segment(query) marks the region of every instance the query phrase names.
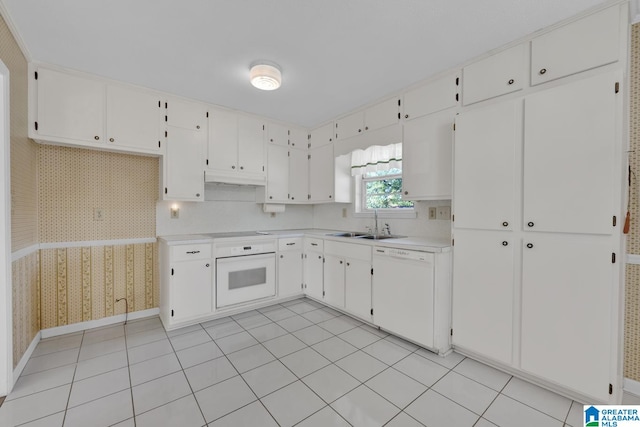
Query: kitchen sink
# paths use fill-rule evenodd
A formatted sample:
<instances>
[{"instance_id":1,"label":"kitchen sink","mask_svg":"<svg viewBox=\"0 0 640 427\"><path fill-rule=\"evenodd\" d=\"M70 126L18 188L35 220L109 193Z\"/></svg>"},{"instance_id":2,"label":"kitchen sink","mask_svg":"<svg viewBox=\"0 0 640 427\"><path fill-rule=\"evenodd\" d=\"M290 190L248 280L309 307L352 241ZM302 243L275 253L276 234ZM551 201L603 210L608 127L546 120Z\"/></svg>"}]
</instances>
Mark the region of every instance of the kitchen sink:
<instances>
[{"instance_id":1,"label":"kitchen sink","mask_svg":"<svg viewBox=\"0 0 640 427\"><path fill-rule=\"evenodd\" d=\"M394 239L397 238L404 238L407 236L389 235L375 235L367 234L365 235L357 236L358 238L374 240Z\"/></svg>"},{"instance_id":2,"label":"kitchen sink","mask_svg":"<svg viewBox=\"0 0 640 427\"><path fill-rule=\"evenodd\" d=\"M365 232L340 232L336 233L328 234L329 236L340 237L351 237L349 238L366 236L368 234Z\"/></svg>"}]
</instances>

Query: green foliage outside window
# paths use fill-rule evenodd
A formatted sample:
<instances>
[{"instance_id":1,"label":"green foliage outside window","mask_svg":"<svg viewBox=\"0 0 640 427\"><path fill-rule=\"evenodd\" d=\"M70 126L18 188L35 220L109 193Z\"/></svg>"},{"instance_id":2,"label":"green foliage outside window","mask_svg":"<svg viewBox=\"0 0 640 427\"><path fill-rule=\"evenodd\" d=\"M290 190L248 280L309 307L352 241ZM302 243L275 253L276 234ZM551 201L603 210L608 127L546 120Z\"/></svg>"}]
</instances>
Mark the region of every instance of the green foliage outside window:
<instances>
[{"instance_id":1,"label":"green foliage outside window","mask_svg":"<svg viewBox=\"0 0 640 427\"><path fill-rule=\"evenodd\" d=\"M402 200L402 177L400 169L390 169L385 171L370 172L364 175L362 180L364 188L364 202L366 209L412 208L414 202Z\"/></svg>"}]
</instances>

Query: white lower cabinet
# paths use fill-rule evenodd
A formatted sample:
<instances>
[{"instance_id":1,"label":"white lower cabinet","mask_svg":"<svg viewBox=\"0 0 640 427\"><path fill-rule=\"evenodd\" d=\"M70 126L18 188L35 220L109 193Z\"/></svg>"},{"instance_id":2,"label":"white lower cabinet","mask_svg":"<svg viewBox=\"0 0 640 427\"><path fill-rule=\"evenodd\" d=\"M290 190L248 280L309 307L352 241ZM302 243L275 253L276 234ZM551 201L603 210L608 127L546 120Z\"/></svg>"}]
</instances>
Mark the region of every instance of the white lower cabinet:
<instances>
[{"instance_id":1,"label":"white lower cabinet","mask_svg":"<svg viewBox=\"0 0 640 427\"><path fill-rule=\"evenodd\" d=\"M160 316L166 328L171 328L182 323L188 322L193 323L198 319L213 313L213 270L212 247L211 243L183 244L172 245L162 240L160 246L160 257L163 270L161 274Z\"/></svg>"},{"instance_id":2,"label":"white lower cabinet","mask_svg":"<svg viewBox=\"0 0 640 427\"><path fill-rule=\"evenodd\" d=\"M302 238L283 238L278 240L278 297L286 297L303 294L303 269L302 246Z\"/></svg>"},{"instance_id":3,"label":"white lower cabinet","mask_svg":"<svg viewBox=\"0 0 640 427\"><path fill-rule=\"evenodd\" d=\"M513 363L513 316L515 280L514 273L514 256L516 245L511 232L502 232L466 230L455 230L455 261L453 265L452 330L452 342L455 346L509 365Z\"/></svg>"},{"instance_id":4,"label":"white lower cabinet","mask_svg":"<svg viewBox=\"0 0 640 427\"><path fill-rule=\"evenodd\" d=\"M522 299L521 366L522 370L604 402L610 400L609 387L611 380L610 368L617 353L616 346L617 338L611 334L613 322L617 321L612 310L615 287L603 285L611 282L614 272L611 249L611 238L603 236L568 235L528 233L523 237L522 260ZM456 238L456 252L459 243Z\"/></svg>"},{"instance_id":5,"label":"white lower cabinet","mask_svg":"<svg viewBox=\"0 0 640 427\"><path fill-rule=\"evenodd\" d=\"M371 321L371 246L330 241L324 241L325 256L324 275L324 299L327 303L343 309L367 321Z\"/></svg>"},{"instance_id":6,"label":"white lower cabinet","mask_svg":"<svg viewBox=\"0 0 640 427\"><path fill-rule=\"evenodd\" d=\"M323 299L324 286L323 288L324 278L323 270L324 268L324 257L323 252L324 242L322 239L312 238L304 238L304 292L311 297L321 300Z\"/></svg>"}]
</instances>

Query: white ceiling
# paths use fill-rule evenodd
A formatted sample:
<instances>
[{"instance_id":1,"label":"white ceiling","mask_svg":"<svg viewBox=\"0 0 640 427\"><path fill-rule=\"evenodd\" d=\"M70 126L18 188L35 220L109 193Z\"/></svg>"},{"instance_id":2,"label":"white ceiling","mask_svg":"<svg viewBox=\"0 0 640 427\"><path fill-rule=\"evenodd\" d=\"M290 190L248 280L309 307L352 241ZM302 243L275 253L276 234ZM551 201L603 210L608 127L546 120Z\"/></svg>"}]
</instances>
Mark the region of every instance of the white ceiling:
<instances>
[{"instance_id":1,"label":"white ceiling","mask_svg":"<svg viewBox=\"0 0 640 427\"><path fill-rule=\"evenodd\" d=\"M511 41L606 1L600 0L239 0L0 0L34 61L50 63L253 113L290 123L312 127ZM264 92L253 88L248 81L249 65L260 58L275 62L282 67L283 85L278 91Z\"/></svg>"}]
</instances>

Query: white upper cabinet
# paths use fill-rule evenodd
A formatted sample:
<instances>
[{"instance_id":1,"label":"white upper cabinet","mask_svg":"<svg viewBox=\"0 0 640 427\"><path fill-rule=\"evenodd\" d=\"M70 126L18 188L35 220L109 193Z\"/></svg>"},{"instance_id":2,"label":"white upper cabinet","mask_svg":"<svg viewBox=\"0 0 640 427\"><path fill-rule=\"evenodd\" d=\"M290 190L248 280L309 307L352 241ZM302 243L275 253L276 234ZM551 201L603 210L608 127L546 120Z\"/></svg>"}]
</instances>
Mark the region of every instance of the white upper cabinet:
<instances>
[{"instance_id":1,"label":"white upper cabinet","mask_svg":"<svg viewBox=\"0 0 640 427\"><path fill-rule=\"evenodd\" d=\"M308 200L309 188L309 166L308 151L305 149L290 148L289 153L289 198L290 202L305 202Z\"/></svg>"},{"instance_id":2,"label":"white upper cabinet","mask_svg":"<svg viewBox=\"0 0 640 427\"><path fill-rule=\"evenodd\" d=\"M263 201L277 203L287 203L289 199L289 151L288 147L284 147L276 144L268 144L267 161L267 173L266 196Z\"/></svg>"},{"instance_id":3,"label":"white upper cabinet","mask_svg":"<svg viewBox=\"0 0 640 427\"><path fill-rule=\"evenodd\" d=\"M96 145L105 142L105 114L106 84L102 81L42 68L37 69L37 113L33 129L35 129L34 139L51 140L55 142L88 144L92 143Z\"/></svg>"},{"instance_id":4,"label":"white upper cabinet","mask_svg":"<svg viewBox=\"0 0 640 427\"><path fill-rule=\"evenodd\" d=\"M525 86L525 65L527 49L527 45L523 43L481 60L464 67L463 72L463 81L462 101L466 105L520 90Z\"/></svg>"},{"instance_id":5,"label":"white upper cabinet","mask_svg":"<svg viewBox=\"0 0 640 427\"><path fill-rule=\"evenodd\" d=\"M324 125L318 128L311 130L309 140L309 148L314 149L325 145L330 144L334 141L334 123L332 122Z\"/></svg>"},{"instance_id":6,"label":"white upper cabinet","mask_svg":"<svg viewBox=\"0 0 640 427\"><path fill-rule=\"evenodd\" d=\"M163 137L162 128L164 121L164 109L159 95L148 92L135 90L113 85L107 85L107 137L108 143L146 151L161 151L162 147L161 141Z\"/></svg>"},{"instance_id":7,"label":"white upper cabinet","mask_svg":"<svg viewBox=\"0 0 640 427\"><path fill-rule=\"evenodd\" d=\"M493 230L510 230L514 229L517 190L516 171L522 144L522 99L495 104L482 108L464 112L456 117L456 124L454 150L455 165L454 176L454 197L453 212L455 216L454 227Z\"/></svg>"},{"instance_id":8,"label":"white upper cabinet","mask_svg":"<svg viewBox=\"0 0 640 427\"><path fill-rule=\"evenodd\" d=\"M300 149L307 149L309 141L309 133L306 129L291 127L288 132L289 146L293 148Z\"/></svg>"},{"instance_id":9,"label":"white upper cabinet","mask_svg":"<svg viewBox=\"0 0 640 427\"><path fill-rule=\"evenodd\" d=\"M268 134L267 139L269 143L278 145L283 146L289 146L289 132L287 127L279 124L273 123L269 123L267 126L267 130Z\"/></svg>"},{"instance_id":10,"label":"white upper cabinet","mask_svg":"<svg viewBox=\"0 0 640 427\"><path fill-rule=\"evenodd\" d=\"M138 153L161 154L165 151L162 146L164 118L164 106L161 96L154 92L110 83L97 78L91 78L41 67L37 69L37 92L34 124L29 133L35 140Z\"/></svg>"},{"instance_id":11,"label":"white upper cabinet","mask_svg":"<svg viewBox=\"0 0 640 427\"><path fill-rule=\"evenodd\" d=\"M395 124L399 123L399 108L400 100L397 98L392 98L365 109L349 115L337 120L335 124L336 130L336 141L343 140Z\"/></svg>"},{"instance_id":12,"label":"white upper cabinet","mask_svg":"<svg viewBox=\"0 0 640 427\"><path fill-rule=\"evenodd\" d=\"M333 144L328 145L324 145L318 148L311 149L309 153L309 200L312 202L330 202L334 201L334 189L335 169L333 151Z\"/></svg>"},{"instance_id":13,"label":"white upper cabinet","mask_svg":"<svg viewBox=\"0 0 640 427\"><path fill-rule=\"evenodd\" d=\"M454 111L448 110L409 121L404 123L403 150L403 189L402 193L405 200L436 200L451 199L451 186L453 133Z\"/></svg>"},{"instance_id":14,"label":"white upper cabinet","mask_svg":"<svg viewBox=\"0 0 640 427\"><path fill-rule=\"evenodd\" d=\"M626 3L622 6L616 5L559 28L535 38L531 42L531 84L535 85L593 68L618 61L620 53L620 23L621 19L620 15L621 7L629 7Z\"/></svg>"},{"instance_id":15,"label":"white upper cabinet","mask_svg":"<svg viewBox=\"0 0 640 427\"><path fill-rule=\"evenodd\" d=\"M265 125L262 120L222 109L209 109L209 135L207 165L207 181L240 184L265 185L266 180L265 175L266 154L265 141Z\"/></svg>"},{"instance_id":16,"label":"white upper cabinet","mask_svg":"<svg viewBox=\"0 0 640 427\"><path fill-rule=\"evenodd\" d=\"M614 205L614 188L619 176L615 176L615 145L612 140L617 133L616 112L621 110L623 94L615 92L616 82L621 82L621 73L606 73L533 94L525 98L524 163L524 229L530 231L607 234L613 233L612 217L618 210Z\"/></svg>"},{"instance_id":17,"label":"white upper cabinet","mask_svg":"<svg viewBox=\"0 0 640 427\"><path fill-rule=\"evenodd\" d=\"M207 109L203 104L191 103L179 100L169 100L167 110L168 117L172 116L181 118L174 121L168 120L167 131L166 154L163 159L164 165L163 171L164 185L163 200L204 201L204 164L207 135L206 119Z\"/></svg>"},{"instance_id":18,"label":"white upper cabinet","mask_svg":"<svg viewBox=\"0 0 640 427\"><path fill-rule=\"evenodd\" d=\"M458 93L459 77L459 73L455 71L424 85L408 91L404 93L404 98L403 107L404 111L402 116L406 121L415 119L425 115L440 111L457 105L459 97Z\"/></svg>"}]
</instances>

